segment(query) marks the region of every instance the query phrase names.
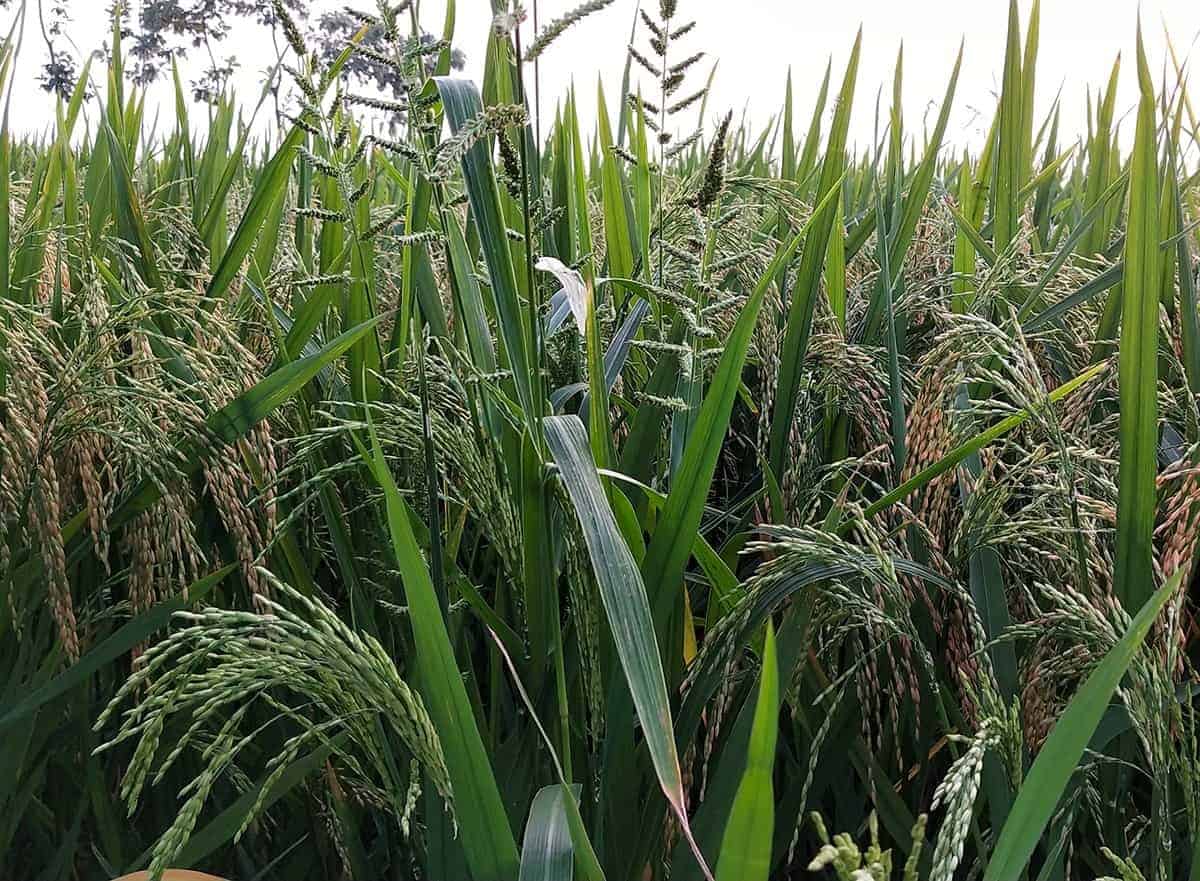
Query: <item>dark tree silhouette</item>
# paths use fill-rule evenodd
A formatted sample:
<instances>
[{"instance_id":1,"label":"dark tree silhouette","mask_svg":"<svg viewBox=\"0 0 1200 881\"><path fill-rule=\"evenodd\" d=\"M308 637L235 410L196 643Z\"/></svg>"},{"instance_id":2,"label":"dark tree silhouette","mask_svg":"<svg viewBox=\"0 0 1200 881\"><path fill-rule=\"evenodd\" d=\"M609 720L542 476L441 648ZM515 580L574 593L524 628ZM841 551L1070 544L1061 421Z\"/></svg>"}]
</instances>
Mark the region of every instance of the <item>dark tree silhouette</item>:
<instances>
[{"instance_id":1,"label":"dark tree silhouette","mask_svg":"<svg viewBox=\"0 0 1200 881\"><path fill-rule=\"evenodd\" d=\"M172 59L188 57L202 62L190 84L195 101L216 101L240 63L234 55L221 52L223 43L235 28L248 26L267 29L280 49L285 46L271 3L264 0L114 0L108 11L121 16L122 36L130 61L128 70L136 82L145 85L169 75ZM78 75L75 53L63 45L71 21L71 9L97 0L35 0L37 16L49 56L39 79L44 89L66 95L74 86ZM312 22L305 37L313 51L328 61L338 55L360 27L360 21L347 11L324 11L312 19L312 0L282 0L291 15L298 22ZM354 55L346 66L345 75L359 84L395 96L400 85L395 71L363 55ZM364 37L365 45L382 48L384 34L376 27ZM109 50L107 39L100 46L71 45L77 51ZM465 57L459 50L452 51L453 68L462 69ZM0 9L9 7L12 0L0 0ZM422 41L433 41L432 35L422 33Z\"/></svg>"},{"instance_id":2,"label":"dark tree silhouette","mask_svg":"<svg viewBox=\"0 0 1200 881\"><path fill-rule=\"evenodd\" d=\"M341 10L321 13L311 34L313 47L326 63L333 61L362 26L362 22L348 11ZM401 77L395 69L372 59L365 54L357 53L349 58L344 69L349 76L364 85L372 85L377 89L394 97L399 95L401 90ZM387 50L384 29L379 25L369 29L361 43L371 49ZM461 70L465 63L465 56L460 50L452 49L451 64L455 70ZM427 33L421 33L421 43L433 43L436 37ZM437 56L430 56L427 61L431 71Z\"/></svg>"},{"instance_id":3,"label":"dark tree silhouette","mask_svg":"<svg viewBox=\"0 0 1200 881\"><path fill-rule=\"evenodd\" d=\"M272 5L258 0L143 0L137 5L134 20L130 23L131 55L134 61L134 76L141 83L153 82L168 69L172 58L185 56L190 53L201 54L205 64L198 78L191 83L195 100L215 100L238 65L234 55L220 55L220 45L236 26L247 25L273 28L276 23ZM295 17L303 19L307 14L308 0L283 0Z\"/></svg>"}]
</instances>

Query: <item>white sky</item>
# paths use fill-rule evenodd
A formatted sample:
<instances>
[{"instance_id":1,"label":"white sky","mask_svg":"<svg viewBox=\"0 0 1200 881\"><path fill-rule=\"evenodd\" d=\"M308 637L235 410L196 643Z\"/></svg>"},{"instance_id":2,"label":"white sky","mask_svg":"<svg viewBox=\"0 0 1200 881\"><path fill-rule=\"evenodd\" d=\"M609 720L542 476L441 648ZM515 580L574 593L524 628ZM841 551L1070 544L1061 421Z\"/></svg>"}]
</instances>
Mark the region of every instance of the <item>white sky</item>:
<instances>
[{"instance_id":1,"label":"white sky","mask_svg":"<svg viewBox=\"0 0 1200 881\"><path fill-rule=\"evenodd\" d=\"M875 95L882 84L886 109L897 48L903 42L906 129L919 133L922 117L940 102L960 39L965 39L964 63L947 141L976 146L993 110L1004 50L1007 0L679 0L678 24L696 18L698 26L677 45L679 53L704 50L710 55L694 69L688 84L698 89L713 59L720 61L709 105L710 117L731 108L737 118L744 109L756 127L780 110L788 67L792 70L798 133L807 125L828 57L833 56L832 92L836 90L857 28L862 23L864 43L850 137L862 147L873 139ZM1118 116L1135 103L1134 37L1139 5L1136 0L1043 0L1037 75L1038 123L1062 86L1062 133L1065 138L1084 130L1086 87L1103 86L1116 53L1123 57ZM541 61L543 127L572 78L577 85L584 120L591 117L597 77L602 77L611 107L619 91L624 55L637 0L620 0L574 27L553 44ZM1194 49L1199 64L1200 3L1191 0L1141 0L1140 7L1152 68L1158 78L1168 61L1164 25L1181 59ZM34 83L34 73L46 55L31 13L13 99L14 127L37 132L53 123L53 105ZM239 28L218 51L237 56L242 66L237 81L242 102L255 102L262 70L274 60L270 40L264 28L249 25ZM455 45L468 55L465 75L480 79L486 34L491 21L490 0L459 0ZM107 0L70 0L73 21L67 32L81 49L95 48L105 38ZM440 35L446 0L422 0L421 21L426 30ZM169 85L153 88L146 116L152 119L155 105L162 106L164 127L173 112ZM539 0L542 25L578 4L580 0ZM346 3L314 0L316 10L338 8ZM1023 28L1031 0L1020 0ZM639 26L639 47L645 52L645 30ZM372 0L358 0L353 5L370 8ZM643 0L656 12L657 0Z\"/></svg>"}]
</instances>

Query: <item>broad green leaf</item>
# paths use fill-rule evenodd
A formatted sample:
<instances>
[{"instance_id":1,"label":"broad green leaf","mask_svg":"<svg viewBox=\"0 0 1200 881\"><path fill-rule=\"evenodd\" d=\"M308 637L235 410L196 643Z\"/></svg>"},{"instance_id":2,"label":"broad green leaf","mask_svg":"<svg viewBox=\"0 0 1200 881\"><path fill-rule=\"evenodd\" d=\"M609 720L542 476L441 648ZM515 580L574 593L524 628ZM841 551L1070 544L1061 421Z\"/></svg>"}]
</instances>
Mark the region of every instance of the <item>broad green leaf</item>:
<instances>
[{"instance_id":1,"label":"broad green leaf","mask_svg":"<svg viewBox=\"0 0 1200 881\"><path fill-rule=\"evenodd\" d=\"M23 218L28 232L19 248L12 253L11 289L6 294L21 302L29 302L32 290L41 268L54 209L60 197L63 150L71 141L75 124L89 86L89 76L92 58L88 56L65 111L59 115L56 141L47 153L35 182L37 198L30 196L26 201ZM103 216L103 210L94 210L94 216ZM8 246L11 250L14 243L9 241ZM6 100L6 116L9 108Z\"/></svg>"},{"instance_id":2,"label":"broad green leaf","mask_svg":"<svg viewBox=\"0 0 1200 881\"><path fill-rule=\"evenodd\" d=\"M717 881L767 881L771 863L774 823L775 796L772 778L775 759L780 704L778 699L779 675L774 628L768 621L756 705L743 775L737 790L725 829L717 869Z\"/></svg>"},{"instance_id":3,"label":"broad green leaf","mask_svg":"<svg viewBox=\"0 0 1200 881\"><path fill-rule=\"evenodd\" d=\"M1177 258L1181 346L1186 380L1193 395L1200 393L1200 320L1197 309L1196 280L1187 235L1180 235L1177 244ZM1176 214L1176 223L1181 230L1185 227L1184 203L1173 168L1168 177Z\"/></svg>"},{"instance_id":4,"label":"broad green leaf","mask_svg":"<svg viewBox=\"0 0 1200 881\"><path fill-rule=\"evenodd\" d=\"M934 128L927 142L925 153L920 164L913 173L911 182L903 200L903 212L898 226L890 237L889 256L893 278L898 277L902 271L904 262L915 233L917 225L924 210L936 169L937 162L952 106L962 62L963 50L961 44Z\"/></svg>"},{"instance_id":5,"label":"broad green leaf","mask_svg":"<svg viewBox=\"0 0 1200 881\"><path fill-rule=\"evenodd\" d=\"M296 126L286 136L272 158L261 171L257 183L233 236L209 282L206 291L207 297L219 299L225 296L241 268L242 264L251 251L263 224L280 194L287 187L297 146L303 142L304 131Z\"/></svg>"},{"instance_id":6,"label":"broad green leaf","mask_svg":"<svg viewBox=\"0 0 1200 881\"><path fill-rule=\"evenodd\" d=\"M1156 518L1158 321L1160 293L1159 200L1154 92L1138 26L1138 74L1141 93L1130 173L1130 206L1125 248L1125 280L1121 298L1123 310L1119 344L1119 391L1120 401L1118 490L1114 590L1128 611L1142 606L1149 595L1153 569L1153 532Z\"/></svg>"},{"instance_id":7,"label":"broad green leaf","mask_svg":"<svg viewBox=\"0 0 1200 881\"><path fill-rule=\"evenodd\" d=\"M620 164L620 160L613 151L613 140L606 101L602 85L598 84L597 108L598 130L598 145L601 152L601 190L605 239L607 250L608 275L622 278L633 278L633 247L630 237L630 221L626 211L626 186Z\"/></svg>"},{"instance_id":8,"label":"broad green leaf","mask_svg":"<svg viewBox=\"0 0 1200 881\"><path fill-rule=\"evenodd\" d=\"M149 287L154 290L162 289L162 281L159 274L155 252L146 224L140 197L134 187L131 173L123 150L111 125L105 120L102 125L109 144L109 158L114 188L114 205L118 221L118 228L123 238L137 249L140 259L137 264L138 270Z\"/></svg>"},{"instance_id":9,"label":"broad green leaf","mask_svg":"<svg viewBox=\"0 0 1200 881\"><path fill-rule=\"evenodd\" d=\"M281 191L287 187L297 147L304 142L305 131L298 126L293 126L262 170L233 236L206 288L206 296L215 300L224 298L240 271L243 263L251 251L262 227ZM348 45L336 58L326 73L326 88L333 82L366 32L365 26L357 32Z\"/></svg>"},{"instance_id":10,"label":"broad green leaf","mask_svg":"<svg viewBox=\"0 0 1200 881\"><path fill-rule=\"evenodd\" d=\"M269 71L248 124L242 125L237 141L233 146L197 230L214 254L218 254L224 247L224 241L218 241L216 234L222 227L227 209L228 194L238 171L243 165L247 142L259 112L276 85L277 66ZM276 199L283 198L281 193ZM182 119L186 124L186 116ZM277 235L276 229L272 233Z\"/></svg>"},{"instance_id":11,"label":"broad green leaf","mask_svg":"<svg viewBox=\"0 0 1200 881\"><path fill-rule=\"evenodd\" d=\"M660 785L707 877L712 878L693 840L688 821L684 788L676 747L668 695L646 589L629 548L620 532L590 454L587 436L582 424L576 416L556 416L543 419L547 444L570 497L583 532L617 653Z\"/></svg>"},{"instance_id":12,"label":"broad green leaf","mask_svg":"<svg viewBox=\"0 0 1200 881\"><path fill-rule=\"evenodd\" d=\"M1119 55L1113 63L1104 97L1099 101L1095 130L1088 143L1088 160L1086 180L1085 206L1090 209L1097 203L1101 194L1115 175L1112 167L1119 158L1112 155L1111 141L1113 133L1112 125L1121 61ZM1090 256L1102 251L1107 242L1111 226L1111 213L1106 212L1087 238L1080 243L1080 250L1083 255Z\"/></svg>"},{"instance_id":13,"label":"broad green leaf","mask_svg":"<svg viewBox=\"0 0 1200 881\"><path fill-rule=\"evenodd\" d=\"M807 182L815 169L819 153L821 134L821 119L826 106L832 66L832 58L827 63L822 82L813 110L800 159L796 167L794 180L802 186L802 192L808 191Z\"/></svg>"},{"instance_id":14,"label":"broad green leaf","mask_svg":"<svg viewBox=\"0 0 1200 881\"><path fill-rule=\"evenodd\" d=\"M993 238L996 254L1004 254L1017 235L1020 211L1019 191L1021 182L1024 113L1023 109L1024 91L1021 80L1021 45L1017 1L1010 0L1007 39L1000 104L995 189L993 193Z\"/></svg>"},{"instance_id":15,"label":"broad green leaf","mask_svg":"<svg viewBox=\"0 0 1200 881\"><path fill-rule=\"evenodd\" d=\"M1036 61L1040 39L1040 0L1033 0L1028 20L1021 69L1022 90L1021 95L1021 139L1020 150L1021 170L1019 181L1023 191L1031 182L1034 150L1033 131L1034 106L1036 77Z\"/></svg>"},{"instance_id":16,"label":"broad green leaf","mask_svg":"<svg viewBox=\"0 0 1200 881\"><path fill-rule=\"evenodd\" d=\"M793 126L793 95L791 66L789 66L786 79L782 126L782 146L780 171L784 180L794 180L796 175L797 155Z\"/></svg>"},{"instance_id":17,"label":"broad green leaf","mask_svg":"<svg viewBox=\"0 0 1200 881\"><path fill-rule=\"evenodd\" d=\"M526 826L522 847L519 881L572 881L574 864L573 848L568 817L563 798L580 798L581 786L573 783L568 789L557 783L541 788L534 797Z\"/></svg>"},{"instance_id":18,"label":"broad green leaf","mask_svg":"<svg viewBox=\"0 0 1200 881\"><path fill-rule=\"evenodd\" d=\"M844 214L842 193L839 192L838 204L834 218L834 223L830 236L825 268L825 284L830 307L842 333L846 333L846 263Z\"/></svg>"},{"instance_id":19,"label":"broad green leaf","mask_svg":"<svg viewBox=\"0 0 1200 881\"><path fill-rule=\"evenodd\" d=\"M6 99L2 123L0 123L0 298L7 299L11 296L10 286L11 256L11 186L12 144L9 119L9 103ZM3 64L0 68L0 87L6 82L11 60L11 53L6 51ZM4 382L0 379L0 393L3 392ZM4 376L0 368L0 378Z\"/></svg>"},{"instance_id":20,"label":"broad green leaf","mask_svg":"<svg viewBox=\"0 0 1200 881\"><path fill-rule=\"evenodd\" d=\"M564 795L558 806L565 816L568 832L573 850L574 862L585 881L604 881L604 874L585 830L578 802L580 789L578 785L568 783L561 763L555 750L554 745L539 719L532 701L522 682L510 655L497 634L491 634L497 639L497 647L513 679L514 685L550 755L559 781L558 789ZM545 857L547 849L535 847L534 860L536 866L540 855ZM522 871L525 865L523 856Z\"/></svg>"},{"instance_id":21,"label":"broad green leaf","mask_svg":"<svg viewBox=\"0 0 1200 881\"><path fill-rule=\"evenodd\" d=\"M522 408L531 425L541 415L543 402L535 399L534 357L519 293L494 171L485 140L477 140L463 155L462 168L472 216L478 232L484 259L487 265L499 328ZM449 77L435 77L435 82L453 133L459 132L483 111L479 93L472 81Z\"/></svg>"}]
</instances>

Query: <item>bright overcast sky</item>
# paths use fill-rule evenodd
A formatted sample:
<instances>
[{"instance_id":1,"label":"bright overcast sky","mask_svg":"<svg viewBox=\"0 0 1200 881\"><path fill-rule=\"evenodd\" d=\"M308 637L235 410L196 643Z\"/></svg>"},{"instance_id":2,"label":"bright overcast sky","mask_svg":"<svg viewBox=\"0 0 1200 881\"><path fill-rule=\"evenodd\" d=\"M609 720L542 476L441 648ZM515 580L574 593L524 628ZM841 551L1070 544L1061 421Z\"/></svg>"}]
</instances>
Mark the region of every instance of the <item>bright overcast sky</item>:
<instances>
[{"instance_id":1,"label":"bright overcast sky","mask_svg":"<svg viewBox=\"0 0 1200 881\"><path fill-rule=\"evenodd\" d=\"M873 138L875 93L884 84L886 107L897 49L903 41L906 128L920 132L920 119L941 99L960 39L966 40L964 62L948 141L977 145L994 105L1004 50L1007 2L1000 0L679 0L678 24L695 18L698 26L680 43L679 51L710 53L692 74L691 85L698 88L712 60L720 60L709 106L711 115L732 108L736 119L744 110L755 125L763 125L781 106L787 70L792 70L798 127L805 127L829 55L833 57L835 90L858 25L863 24L864 42L851 135L861 146ZM1043 0L1037 83L1039 120L1062 87L1064 135L1081 132L1086 127L1085 100L1087 86L1103 85L1117 52L1124 58L1117 114L1126 112L1135 101L1134 37L1139 5L1135 0ZM602 77L611 105L619 91L624 54L637 0L618 0L557 40L541 61L542 110L552 115L555 101L574 79L585 120L591 115L597 77ZM1163 28L1168 29L1181 60L1192 52L1199 64L1200 3L1193 0L1140 0L1151 65L1157 77L1169 62ZM52 104L35 85L32 72L45 58L34 15L30 15L13 105L15 128L27 131L44 130L53 120ZM236 55L242 66L236 83L244 103L256 99L262 70L273 61L270 40L261 26L240 26L218 52ZM491 21L490 0L459 0L455 45L467 54L466 76L480 78L486 33ZM73 21L67 32L82 50L96 47L104 37L106 0L69 0ZM426 30L440 34L445 0L422 0L421 21ZM579 0L541 0L538 11L543 24L576 5ZM165 84L153 90L146 117L152 118L156 103L163 108L163 126L171 114L170 94ZM338 8L346 4L314 0L315 10ZM1032 0L1020 0L1023 27ZM645 30L639 27L639 47L645 49ZM372 0L357 0L360 7L372 7Z\"/></svg>"}]
</instances>

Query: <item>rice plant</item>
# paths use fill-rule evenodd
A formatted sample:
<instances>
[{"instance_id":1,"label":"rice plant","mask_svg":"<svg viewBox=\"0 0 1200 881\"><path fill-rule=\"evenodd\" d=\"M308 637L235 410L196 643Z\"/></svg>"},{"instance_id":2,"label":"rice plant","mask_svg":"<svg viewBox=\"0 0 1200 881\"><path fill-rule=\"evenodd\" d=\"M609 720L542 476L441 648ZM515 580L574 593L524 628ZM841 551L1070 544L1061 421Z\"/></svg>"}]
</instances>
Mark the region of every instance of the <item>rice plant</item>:
<instances>
[{"instance_id":1,"label":"rice plant","mask_svg":"<svg viewBox=\"0 0 1200 881\"><path fill-rule=\"evenodd\" d=\"M990 134L975 151L947 135L964 52L946 57L946 86L925 126L905 127L902 57L873 143L850 146L863 37L849 38L802 117L786 81L779 111L759 130L710 103L708 64L721 48L697 46L687 0L642 4L635 14L620 95L600 88L595 119L583 119L574 89L547 104L537 65L563 32L628 8L605 0L533 15L499 0L485 46L463 46L453 22L389 0L350 13L361 29L337 56L315 51L303 22L276 0L272 17L285 53L256 106L226 91L197 122L176 72L174 118L150 123L114 17L109 56L85 64L44 136L0 126L0 633L0 878L92 879L194 866L232 878L719 881L813 877L916 881L1200 877L1200 745L1194 589L1200 516L1200 323L1196 299L1196 122L1181 59L1137 57L1089 98L1087 133L1065 132L1058 102L1035 116L1040 7L1012 1ZM389 94L359 94L345 71L356 62L386 68ZM13 30L0 50L0 84L11 97L21 47ZM481 83L451 74L456 51L486 57ZM1135 76L1136 112L1119 116L1116 83Z\"/></svg>"}]
</instances>

